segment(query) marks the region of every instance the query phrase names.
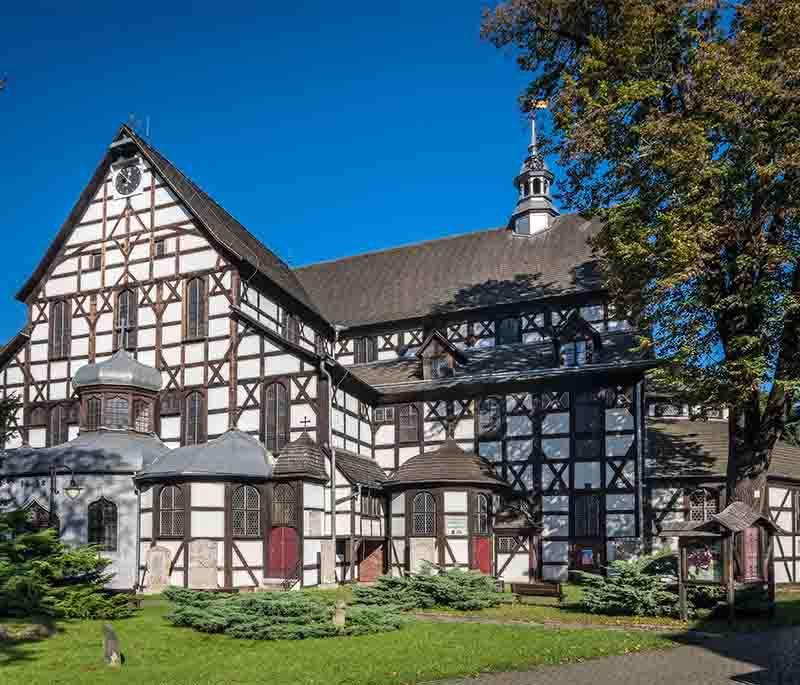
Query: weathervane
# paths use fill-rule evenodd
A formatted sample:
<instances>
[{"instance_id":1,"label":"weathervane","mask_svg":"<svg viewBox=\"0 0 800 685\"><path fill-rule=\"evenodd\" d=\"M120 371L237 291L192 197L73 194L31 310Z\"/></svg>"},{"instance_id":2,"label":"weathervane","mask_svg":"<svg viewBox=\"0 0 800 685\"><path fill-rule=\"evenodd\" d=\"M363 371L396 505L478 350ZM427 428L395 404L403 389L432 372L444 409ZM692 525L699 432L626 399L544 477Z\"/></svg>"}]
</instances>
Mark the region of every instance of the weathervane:
<instances>
[{"instance_id":1,"label":"weathervane","mask_svg":"<svg viewBox=\"0 0 800 685\"><path fill-rule=\"evenodd\" d=\"M531 141L529 147L529 151L533 157L538 154L537 149L536 126L536 110L543 109L547 109L548 105L547 100L538 100L533 103L530 113L531 135Z\"/></svg>"}]
</instances>

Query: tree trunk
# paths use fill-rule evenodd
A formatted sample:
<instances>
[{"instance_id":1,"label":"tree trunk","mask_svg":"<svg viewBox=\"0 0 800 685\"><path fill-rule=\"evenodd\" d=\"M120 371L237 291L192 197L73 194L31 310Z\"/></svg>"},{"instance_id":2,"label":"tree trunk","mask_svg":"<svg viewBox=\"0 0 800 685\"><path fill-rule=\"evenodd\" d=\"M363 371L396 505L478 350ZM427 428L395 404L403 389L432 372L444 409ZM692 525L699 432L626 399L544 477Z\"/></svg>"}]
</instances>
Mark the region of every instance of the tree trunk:
<instances>
[{"instance_id":1,"label":"tree trunk","mask_svg":"<svg viewBox=\"0 0 800 685\"><path fill-rule=\"evenodd\" d=\"M727 502L739 501L746 504L755 511L766 513L767 507L766 489L767 485L767 476L774 439L770 440L768 436L763 435L764 431L762 426L753 426L747 417L740 423L734 410L731 410L729 421L729 449L727 469Z\"/></svg>"}]
</instances>

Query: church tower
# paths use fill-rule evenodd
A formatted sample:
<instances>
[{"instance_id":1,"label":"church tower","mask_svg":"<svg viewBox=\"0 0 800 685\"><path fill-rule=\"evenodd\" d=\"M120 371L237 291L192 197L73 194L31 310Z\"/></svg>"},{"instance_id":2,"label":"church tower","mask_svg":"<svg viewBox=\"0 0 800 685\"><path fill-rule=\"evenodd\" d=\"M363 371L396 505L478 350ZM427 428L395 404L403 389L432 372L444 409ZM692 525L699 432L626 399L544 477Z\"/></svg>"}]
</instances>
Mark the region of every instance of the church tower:
<instances>
[{"instance_id":1,"label":"church tower","mask_svg":"<svg viewBox=\"0 0 800 685\"><path fill-rule=\"evenodd\" d=\"M509 224L510 228L517 234L531 236L550 228L558 212L553 203L550 191L554 176L547 168L543 158L539 153L537 148L535 115L531 115L531 141L528 147L528 154L522 165L519 173L514 180L514 184L519 194L517 202ZM537 103L537 107L544 106Z\"/></svg>"}]
</instances>

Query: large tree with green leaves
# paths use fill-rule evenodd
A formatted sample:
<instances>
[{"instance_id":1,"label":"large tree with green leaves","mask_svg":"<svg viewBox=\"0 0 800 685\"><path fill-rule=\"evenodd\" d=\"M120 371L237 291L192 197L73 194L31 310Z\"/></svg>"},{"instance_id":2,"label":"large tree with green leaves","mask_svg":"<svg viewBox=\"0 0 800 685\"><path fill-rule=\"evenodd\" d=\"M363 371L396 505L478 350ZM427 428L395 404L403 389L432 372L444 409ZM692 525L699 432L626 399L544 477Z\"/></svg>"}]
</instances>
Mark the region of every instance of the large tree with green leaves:
<instances>
[{"instance_id":1,"label":"large tree with green leaves","mask_svg":"<svg viewBox=\"0 0 800 685\"><path fill-rule=\"evenodd\" d=\"M730 497L756 505L755 492L762 492L773 446L784 430L788 406L798 387L800 364L800 229L800 2L796 0L752 0L745 2L697 0L507 0L484 15L483 35L497 46L514 50L520 67L533 75L521 103L530 110L538 99L550 101L553 130L543 143L545 152L558 155L564 170L562 201L573 208L603 215L607 222L595 242L611 296L631 313L644 333L642 343L670 362L661 372L690 402L729 406L731 412L728 487Z\"/></svg>"}]
</instances>

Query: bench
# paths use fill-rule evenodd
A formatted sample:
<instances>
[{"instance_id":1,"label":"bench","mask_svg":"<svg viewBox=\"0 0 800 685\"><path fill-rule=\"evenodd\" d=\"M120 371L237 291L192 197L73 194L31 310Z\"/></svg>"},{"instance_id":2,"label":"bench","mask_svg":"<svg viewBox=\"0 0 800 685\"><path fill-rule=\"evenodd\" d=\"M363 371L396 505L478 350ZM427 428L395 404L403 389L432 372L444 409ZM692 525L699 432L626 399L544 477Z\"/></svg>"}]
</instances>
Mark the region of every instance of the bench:
<instances>
[{"instance_id":1,"label":"bench","mask_svg":"<svg viewBox=\"0 0 800 685\"><path fill-rule=\"evenodd\" d=\"M512 593L522 596L534 596L563 598L563 591L560 583L535 582L530 583L511 583L511 589Z\"/></svg>"}]
</instances>

